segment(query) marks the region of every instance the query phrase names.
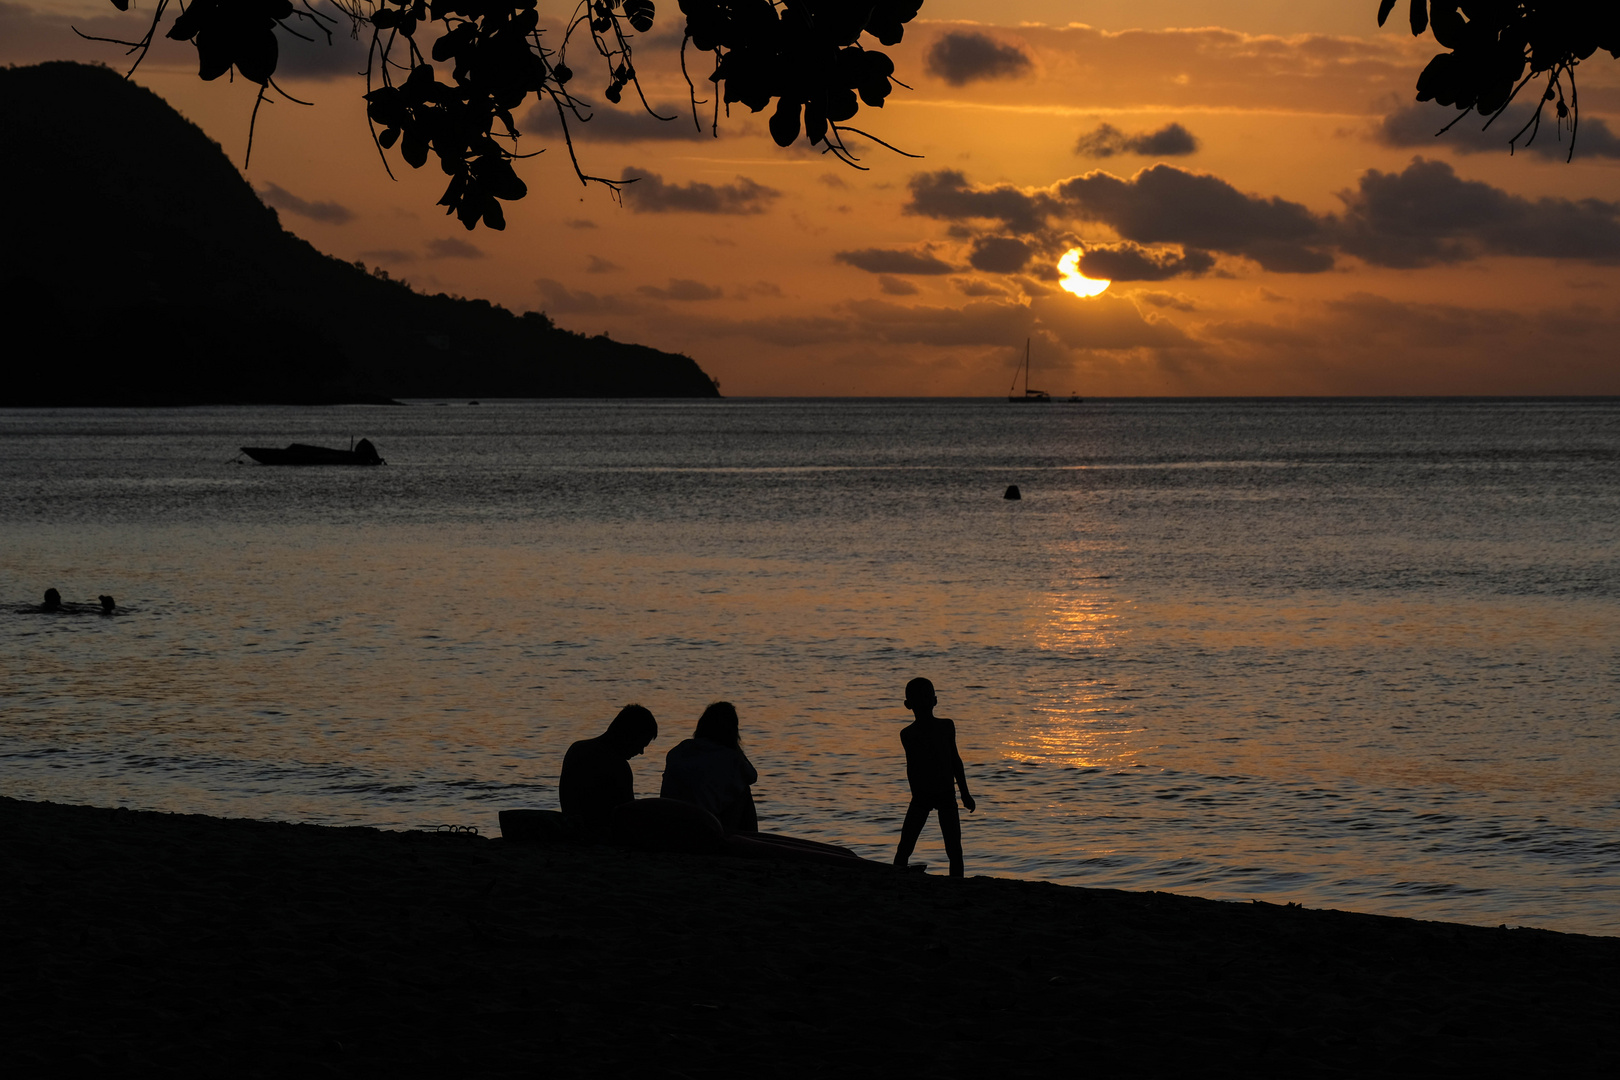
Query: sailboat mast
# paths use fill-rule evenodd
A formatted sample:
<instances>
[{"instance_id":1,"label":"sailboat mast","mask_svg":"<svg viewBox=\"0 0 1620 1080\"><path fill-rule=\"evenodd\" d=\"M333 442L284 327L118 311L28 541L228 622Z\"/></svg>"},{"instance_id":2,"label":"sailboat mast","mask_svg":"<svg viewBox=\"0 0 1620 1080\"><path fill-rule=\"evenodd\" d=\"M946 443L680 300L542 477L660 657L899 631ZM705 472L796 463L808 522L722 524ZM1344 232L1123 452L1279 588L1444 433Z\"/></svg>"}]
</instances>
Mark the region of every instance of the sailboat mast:
<instances>
[{"instance_id":1,"label":"sailboat mast","mask_svg":"<svg viewBox=\"0 0 1620 1080\"><path fill-rule=\"evenodd\" d=\"M1025 359L1022 367L1024 378L1024 388L1022 394L1018 394L1018 372L1016 368L1008 396L1008 402L1045 402L1050 400L1050 396L1043 391L1033 390L1029 387L1031 363L1031 345L1032 339L1027 337Z\"/></svg>"}]
</instances>

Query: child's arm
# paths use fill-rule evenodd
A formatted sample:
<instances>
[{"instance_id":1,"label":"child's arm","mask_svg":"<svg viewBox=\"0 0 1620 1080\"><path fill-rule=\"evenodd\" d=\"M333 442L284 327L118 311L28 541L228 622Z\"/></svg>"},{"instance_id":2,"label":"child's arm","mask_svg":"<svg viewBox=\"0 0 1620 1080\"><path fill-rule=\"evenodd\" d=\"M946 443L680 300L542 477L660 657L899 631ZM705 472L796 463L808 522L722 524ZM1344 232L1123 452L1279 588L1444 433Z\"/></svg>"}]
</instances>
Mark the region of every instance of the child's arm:
<instances>
[{"instance_id":1,"label":"child's arm","mask_svg":"<svg viewBox=\"0 0 1620 1080\"><path fill-rule=\"evenodd\" d=\"M960 793L963 807L972 813L976 808L975 801L969 791L965 773L965 767L959 752L956 748L954 722L952 722L949 730L951 751L954 762L955 779Z\"/></svg>"}]
</instances>

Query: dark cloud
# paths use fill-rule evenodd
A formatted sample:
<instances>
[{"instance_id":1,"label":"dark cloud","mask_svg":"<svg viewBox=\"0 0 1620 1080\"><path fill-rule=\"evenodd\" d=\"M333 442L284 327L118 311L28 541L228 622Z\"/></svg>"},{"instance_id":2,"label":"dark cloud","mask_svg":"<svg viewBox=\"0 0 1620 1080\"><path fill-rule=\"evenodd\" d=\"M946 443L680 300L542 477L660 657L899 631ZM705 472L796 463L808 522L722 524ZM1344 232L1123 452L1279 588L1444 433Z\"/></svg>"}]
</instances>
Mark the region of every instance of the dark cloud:
<instances>
[{"instance_id":1,"label":"dark cloud","mask_svg":"<svg viewBox=\"0 0 1620 1080\"><path fill-rule=\"evenodd\" d=\"M481 259L485 254L477 247L465 241L453 238L427 240L426 245L429 258Z\"/></svg>"},{"instance_id":2,"label":"dark cloud","mask_svg":"<svg viewBox=\"0 0 1620 1080\"><path fill-rule=\"evenodd\" d=\"M715 185L694 181L688 184L666 183L659 174L632 168L625 171L623 193L625 204L632 211L646 213L682 212L727 215L747 215L763 213L768 203L780 196L779 191L740 175L733 184Z\"/></svg>"},{"instance_id":3,"label":"dark cloud","mask_svg":"<svg viewBox=\"0 0 1620 1080\"><path fill-rule=\"evenodd\" d=\"M588 219L575 219L567 219L564 223L567 227L575 229L594 229L599 227L595 222Z\"/></svg>"},{"instance_id":4,"label":"dark cloud","mask_svg":"<svg viewBox=\"0 0 1620 1080\"><path fill-rule=\"evenodd\" d=\"M568 115L568 127L573 138L605 143L629 143L647 141L693 141L715 137L709 128L698 129L693 120L689 103L660 103L653 106L657 116L648 113L633 97L620 106L604 106L586 102L582 111L588 119ZM548 98L533 105L519 120L520 133L560 138L563 129L556 108Z\"/></svg>"},{"instance_id":5,"label":"dark cloud","mask_svg":"<svg viewBox=\"0 0 1620 1080\"><path fill-rule=\"evenodd\" d=\"M920 292L919 287L907 279L886 275L880 275L878 279L880 290L886 295L904 296L915 295Z\"/></svg>"},{"instance_id":6,"label":"dark cloud","mask_svg":"<svg viewBox=\"0 0 1620 1080\"><path fill-rule=\"evenodd\" d=\"M874 274L907 275L941 275L954 272L955 268L930 253L911 250L870 248L861 250L836 252L834 260Z\"/></svg>"},{"instance_id":7,"label":"dark cloud","mask_svg":"<svg viewBox=\"0 0 1620 1080\"><path fill-rule=\"evenodd\" d=\"M1484 129L1485 119L1472 115L1459 119L1455 108L1429 103L1410 104L1384 115L1375 134L1379 142L1390 147L1422 147L1468 154L1489 152L1499 155L1508 149L1508 142L1530 118L1531 108L1514 106ZM1576 159L1589 157L1620 158L1620 140L1601 117L1590 115L1583 117L1574 145ZM1560 129L1555 117L1548 111L1533 143L1520 138L1516 150L1562 161L1570 154L1571 133ZM1437 134L1451 122L1458 121L1443 135Z\"/></svg>"},{"instance_id":8,"label":"dark cloud","mask_svg":"<svg viewBox=\"0 0 1620 1080\"><path fill-rule=\"evenodd\" d=\"M1209 253L1195 249L1178 252L1165 249L1148 249L1130 242L1111 245L1087 246L1078 266L1085 276L1119 282L1138 281L1160 281L1180 276L1197 276L1213 270L1215 259Z\"/></svg>"},{"instance_id":9,"label":"dark cloud","mask_svg":"<svg viewBox=\"0 0 1620 1080\"><path fill-rule=\"evenodd\" d=\"M1184 312L1193 312L1198 310L1198 305L1191 299L1181 294L1174 294L1166 292L1142 290L1133 294L1134 298L1158 308L1167 308Z\"/></svg>"},{"instance_id":10,"label":"dark cloud","mask_svg":"<svg viewBox=\"0 0 1620 1080\"><path fill-rule=\"evenodd\" d=\"M1141 171L1128 181L1099 170L1059 183L1057 191L1076 218L1108 224L1124 239L1145 245L1169 244L1248 257L1272 272L1308 273L1324 271L1333 265L1332 255L1320 249L1327 239L1322 221L1302 205L1277 198L1246 195L1219 178L1160 164Z\"/></svg>"},{"instance_id":11,"label":"dark cloud","mask_svg":"<svg viewBox=\"0 0 1620 1080\"><path fill-rule=\"evenodd\" d=\"M619 265L595 255L590 255L588 261L586 272L596 274L617 272L623 269Z\"/></svg>"},{"instance_id":12,"label":"dark cloud","mask_svg":"<svg viewBox=\"0 0 1620 1080\"><path fill-rule=\"evenodd\" d=\"M701 301L719 299L724 295L722 289L690 279L677 279L671 278L667 288L644 285L636 287L638 292L657 299L673 301Z\"/></svg>"},{"instance_id":13,"label":"dark cloud","mask_svg":"<svg viewBox=\"0 0 1620 1080\"><path fill-rule=\"evenodd\" d=\"M1101 123L1093 131L1080 135L1074 149L1075 154L1099 159L1127 153L1144 156L1164 157L1185 156L1195 153L1199 147L1198 139L1179 123L1171 123L1156 131L1148 132L1125 133L1107 123Z\"/></svg>"},{"instance_id":14,"label":"dark cloud","mask_svg":"<svg viewBox=\"0 0 1620 1080\"><path fill-rule=\"evenodd\" d=\"M969 297L1004 297L1009 295L1006 289L994 283L978 278L954 278L952 283L960 293Z\"/></svg>"},{"instance_id":15,"label":"dark cloud","mask_svg":"<svg viewBox=\"0 0 1620 1080\"><path fill-rule=\"evenodd\" d=\"M625 306L618 298L612 295L602 296L584 290L574 291L554 279L540 278L534 282L542 295L544 310L550 314L575 314L623 311Z\"/></svg>"},{"instance_id":16,"label":"dark cloud","mask_svg":"<svg viewBox=\"0 0 1620 1080\"><path fill-rule=\"evenodd\" d=\"M914 175L909 183L911 197L904 209L905 213L946 220L981 219L1001 221L1009 231L1027 234L1035 233L1042 228L1048 215L1062 208L1043 192L1028 192L1010 185L981 189L971 187L963 173L954 169Z\"/></svg>"},{"instance_id":17,"label":"dark cloud","mask_svg":"<svg viewBox=\"0 0 1620 1080\"><path fill-rule=\"evenodd\" d=\"M940 37L928 51L925 70L954 86L961 86L974 81L1023 77L1033 68L1029 57L1017 46L1002 43L982 33L971 31L952 31Z\"/></svg>"},{"instance_id":18,"label":"dark cloud","mask_svg":"<svg viewBox=\"0 0 1620 1080\"><path fill-rule=\"evenodd\" d=\"M1048 227L1052 221L1097 221L1111 226L1123 239L1147 246L1166 245L1245 256L1274 272L1319 272L1332 266L1332 256L1320 248L1330 241L1322 221L1301 204L1242 194L1219 178L1162 164L1141 171L1128 181L1099 170L1061 182L1050 189L1023 189L1004 184L988 188L974 188L960 171L950 170L915 175L910 182L911 197L904 212L951 221L951 236L975 241L976 249L990 241L964 222L984 220L1000 222L1000 232L1019 234L1030 243L1031 252L1050 249L1057 238ZM1201 257L1185 264L1188 272L1208 270ZM980 269L993 269L982 257L973 264Z\"/></svg>"},{"instance_id":19,"label":"dark cloud","mask_svg":"<svg viewBox=\"0 0 1620 1080\"><path fill-rule=\"evenodd\" d=\"M1132 135L1128 148L1135 153L1147 156L1182 156L1194 154L1200 147L1198 139L1179 123L1171 123L1156 131Z\"/></svg>"},{"instance_id":20,"label":"dark cloud","mask_svg":"<svg viewBox=\"0 0 1620 1080\"><path fill-rule=\"evenodd\" d=\"M271 207L326 224L342 225L352 220L355 215L347 207L335 202L305 200L287 191L274 183L267 182L260 192L262 200Z\"/></svg>"},{"instance_id":21,"label":"dark cloud","mask_svg":"<svg viewBox=\"0 0 1620 1080\"><path fill-rule=\"evenodd\" d=\"M1400 174L1367 170L1354 192L1340 193L1346 208L1341 227L1340 248L1376 265L1405 268L1463 261L1485 255L1586 259L1601 262L1620 262L1620 203L1591 199L1578 200L1546 197L1533 201L1507 193L1483 182L1461 180L1449 164L1417 158Z\"/></svg>"},{"instance_id":22,"label":"dark cloud","mask_svg":"<svg viewBox=\"0 0 1620 1080\"><path fill-rule=\"evenodd\" d=\"M980 237L975 241L968 260L974 268L984 272L1006 274L1018 273L1025 267L1035 250L1031 244L1016 238L997 236Z\"/></svg>"}]
</instances>

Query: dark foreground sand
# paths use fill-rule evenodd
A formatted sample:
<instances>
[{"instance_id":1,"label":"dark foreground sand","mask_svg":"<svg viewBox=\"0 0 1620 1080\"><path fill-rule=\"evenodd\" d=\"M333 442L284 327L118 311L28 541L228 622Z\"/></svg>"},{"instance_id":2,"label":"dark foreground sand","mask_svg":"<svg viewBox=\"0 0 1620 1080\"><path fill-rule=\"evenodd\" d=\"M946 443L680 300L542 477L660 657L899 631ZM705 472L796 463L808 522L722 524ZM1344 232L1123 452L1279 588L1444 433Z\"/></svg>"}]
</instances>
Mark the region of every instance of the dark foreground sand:
<instances>
[{"instance_id":1,"label":"dark foreground sand","mask_svg":"<svg viewBox=\"0 0 1620 1080\"><path fill-rule=\"evenodd\" d=\"M705 857L520 846L464 835L376 832L0 801L0 1066L9 1076L159 1069L216 1076L475 1075L654 1077L1147 1075L1432 1076L1620 1075L1620 940L978 878L969 880Z\"/></svg>"}]
</instances>

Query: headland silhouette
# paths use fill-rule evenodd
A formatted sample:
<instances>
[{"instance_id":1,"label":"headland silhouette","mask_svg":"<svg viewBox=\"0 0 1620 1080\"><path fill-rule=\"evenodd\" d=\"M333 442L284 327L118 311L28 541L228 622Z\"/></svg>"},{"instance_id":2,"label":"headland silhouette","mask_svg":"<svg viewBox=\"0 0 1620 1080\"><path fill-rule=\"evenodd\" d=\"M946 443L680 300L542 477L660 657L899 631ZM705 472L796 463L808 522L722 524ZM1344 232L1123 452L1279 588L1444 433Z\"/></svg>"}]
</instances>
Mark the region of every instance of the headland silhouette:
<instances>
[{"instance_id":1,"label":"headland silhouette","mask_svg":"<svg viewBox=\"0 0 1620 1080\"><path fill-rule=\"evenodd\" d=\"M321 253L283 228L218 145L156 95L104 67L56 62L0 70L0 141L20 149L0 172L0 196L13 210L0 225L7 266L0 274L0 316L8 325L37 327L43 336L31 347L20 347L0 390L2 406L384 403L400 398L587 397L718 397L715 383L689 357L559 329L542 313L515 314L485 301L416 293L402 283ZM96 136L83 136L92 117Z\"/></svg>"}]
</instances>

